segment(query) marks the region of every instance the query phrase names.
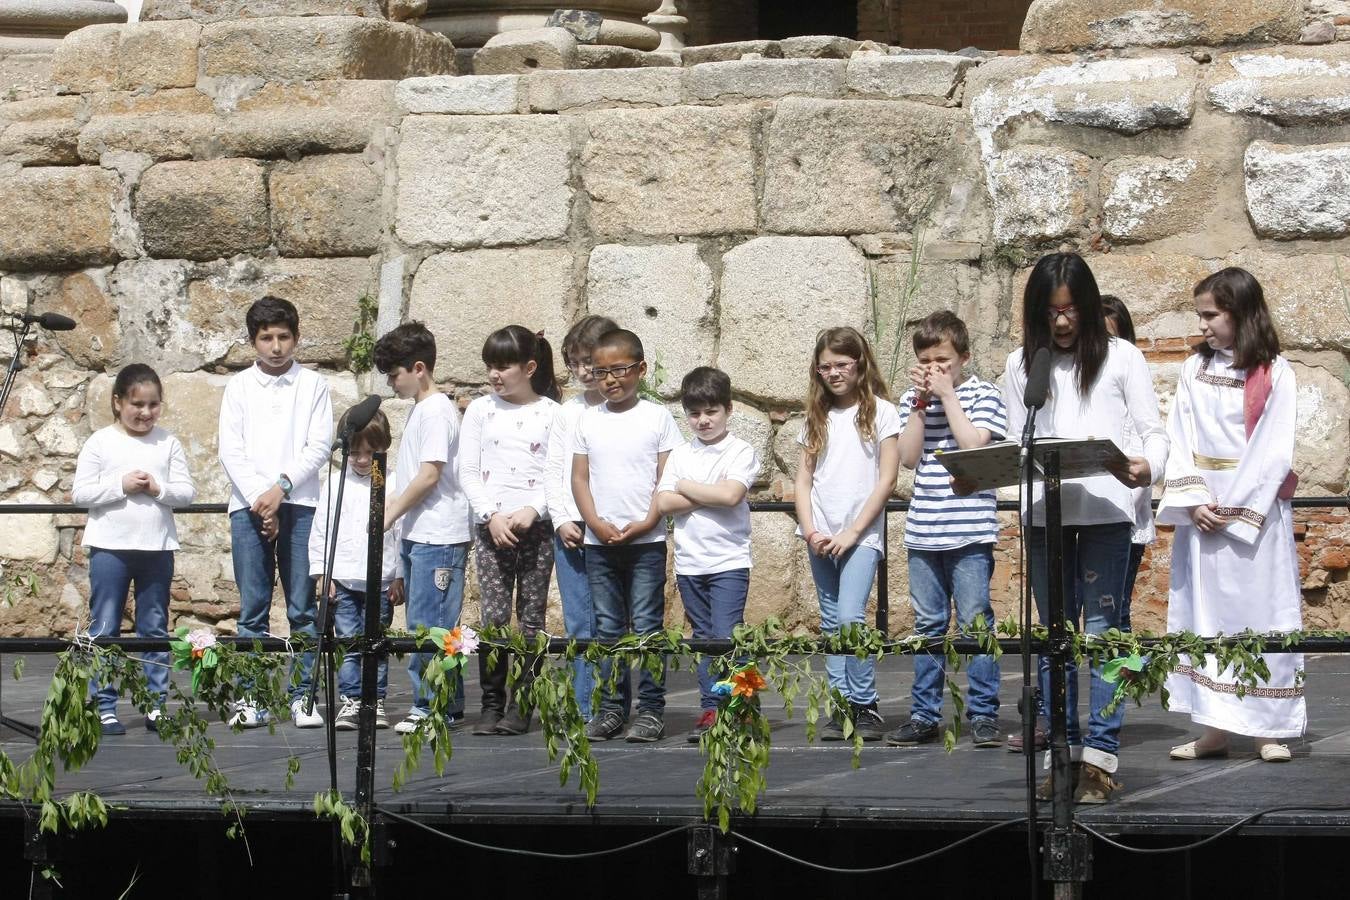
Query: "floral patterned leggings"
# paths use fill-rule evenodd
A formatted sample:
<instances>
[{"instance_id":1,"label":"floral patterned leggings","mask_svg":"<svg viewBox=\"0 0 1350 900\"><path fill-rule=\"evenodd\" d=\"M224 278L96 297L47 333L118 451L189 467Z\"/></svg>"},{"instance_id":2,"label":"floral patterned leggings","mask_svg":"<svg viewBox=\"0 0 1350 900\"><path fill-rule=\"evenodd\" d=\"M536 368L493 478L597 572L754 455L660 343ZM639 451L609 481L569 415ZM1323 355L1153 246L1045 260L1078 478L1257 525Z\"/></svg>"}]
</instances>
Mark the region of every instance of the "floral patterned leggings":
<instances>
[{"instance_id":1,"label":"floral patterned leggings","mask_svg":"<svg viewBox=\"0 0 1350 900\"><path fill-rule=\"evenodd\" d=\"M548 592L554 561L554 550L551 521L547 519L538 520L523 534L515 547L499 547L495 545L485 525L478 525L475 555L482 606L482 621L484 625L503 626L510 623L514 596L517 622L526 639L531 641L544 626Z\"/></svg>"}]
</instances>

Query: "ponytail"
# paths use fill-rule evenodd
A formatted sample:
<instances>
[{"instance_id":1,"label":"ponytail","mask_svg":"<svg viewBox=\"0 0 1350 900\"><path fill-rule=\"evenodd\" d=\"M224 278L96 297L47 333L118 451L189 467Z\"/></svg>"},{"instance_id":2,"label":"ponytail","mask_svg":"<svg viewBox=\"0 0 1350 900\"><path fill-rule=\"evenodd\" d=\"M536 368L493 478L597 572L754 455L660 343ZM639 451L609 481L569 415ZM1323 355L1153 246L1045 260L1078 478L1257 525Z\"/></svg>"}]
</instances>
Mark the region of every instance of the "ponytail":
<instances>
[{"instance_id":1,"label":"ponytail","mask_svg":"<svg viewBox=\"0 0 1350 900\"><path fill-rule=\"evenodd\" d=\"M482 359L485 365L492 367L504 367L512 365L522 365L532 361L537 365L531 377L531 388L538 395L557 401L562 397L554 369L553 351L549 343L543 336L543 332L533 332L521 325L511 325L491 333L483 346Z\"/></svg>"}]
</instances>

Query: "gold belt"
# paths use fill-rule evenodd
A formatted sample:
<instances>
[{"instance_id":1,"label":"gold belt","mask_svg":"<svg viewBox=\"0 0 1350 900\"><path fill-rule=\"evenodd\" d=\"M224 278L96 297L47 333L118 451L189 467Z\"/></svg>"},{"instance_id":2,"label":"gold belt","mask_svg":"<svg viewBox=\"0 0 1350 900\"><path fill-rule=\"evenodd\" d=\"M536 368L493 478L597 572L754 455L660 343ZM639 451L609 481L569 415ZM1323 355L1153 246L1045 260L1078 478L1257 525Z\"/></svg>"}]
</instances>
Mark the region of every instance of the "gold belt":
<instances>
[{"instance_id":1,"label":"gold belt","mask_svg":"<svg viewBox=\"0 0 1350 900\"><path fill-rule=\"evenodd\" d=\"M1196 466L1201 469L1210 470L1232 470L1238 467L1240 460L1207 456L1199 453L1193 453L1193 459Z\"/></svg>"}]
</instances>

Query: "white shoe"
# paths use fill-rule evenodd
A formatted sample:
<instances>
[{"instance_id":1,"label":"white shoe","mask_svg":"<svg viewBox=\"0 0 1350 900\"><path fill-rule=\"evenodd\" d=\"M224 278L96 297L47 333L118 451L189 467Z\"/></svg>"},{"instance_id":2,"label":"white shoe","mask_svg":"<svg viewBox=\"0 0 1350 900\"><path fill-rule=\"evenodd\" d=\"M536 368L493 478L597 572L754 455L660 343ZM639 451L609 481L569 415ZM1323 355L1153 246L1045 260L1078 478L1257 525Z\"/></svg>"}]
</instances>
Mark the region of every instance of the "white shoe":
<instances>
[{"instance_id":1,"label":"white shoe","mask_svg":"<svg viewBox=\"0 0 1350 900\"><path fill-rule=\"evenodd\" d=\"M425 718L424 714L415 711L410 713L407 717L394 726L395 732L401 734L409 734L415 732L420 722Z\"/></svg>"},{"instance_id":2,"label":"white shoe","mask_svg":"<svg viewBox=\"0 0 1350 900\"><path fill-rule=\"evenodd\" d=\"M342 696L340 709L335 721L335 730L357 730L359 723L359 715L361 707L359 698Z\"/></svg>"},{"instance_id":3,"label":"white shoe","mask_svg":"<svg viewBox=\"0 0 1350 900\"><path fill-rule=\"evenodd\" d=\"M268 717L266 710L260 710L248 702L235 702L234 707L234 712L226 724L232 727L240 727L246 729L258 728L266 724Z\"/></svg>"},{"instance_id":4,"label":"white shoe","mask_svg":"<svg viewBox=\"0 0 1350 900\"><path fill-rule=\"evenodd\" d=\"M375 722L377 729L385 729L389 728L389 722L385 708L384 699L382 698L377 700Z\"/></svg>"},{"instance_id":5,"label":"white shoe","mask_svg":"<svg viewBox=\"0 0 1350 900\"><path fill-rule=\"evenodd\" d=\"M306 700L302 699L297 699L292 702L290 707L293 721L296 727L304 729L322 727L324 723L323 716L319 713L317 703L311 712L306 713L304 708Z\"/></svg>"}]
</instances>

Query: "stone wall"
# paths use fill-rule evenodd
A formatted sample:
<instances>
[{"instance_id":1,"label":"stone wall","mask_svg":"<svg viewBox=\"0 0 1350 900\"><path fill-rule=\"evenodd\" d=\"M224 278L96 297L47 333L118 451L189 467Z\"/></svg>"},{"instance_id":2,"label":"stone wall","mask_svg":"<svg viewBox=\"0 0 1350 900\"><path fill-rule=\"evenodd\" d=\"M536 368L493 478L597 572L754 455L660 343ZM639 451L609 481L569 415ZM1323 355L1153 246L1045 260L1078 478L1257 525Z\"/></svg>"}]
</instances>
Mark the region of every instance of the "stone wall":
<instances>
[{"instance_id":1,"label":"stone wall","mask_svg":"<svg viewBox=\"0 0 1350 900\"><path fill-rule=\"evenodd\" d=\"M452 77L449 43L389 22L320 17L301 20L172 21L78 31L56 57L57 94L0 105L0 178L15 227L0 235L0 297L6 310L60 311L81 321L78 331L37 337L0 429L0 501L66 501L79 442L107 420L109 376L129 360L152 362L166 377L167 425L187 444L203 501L227 496L215 453L215 412L226 375L250 360L240 317L248 303L266 290L291 297L302 310L302 360L327 374L340 410L378 382L345 372L341 340L350 333L361 295L377 296L382 327L410 317L426 321L441 339L437 378L464 401L481 389L478 347L490 329L515 320L558 337L580 314L603 311L637 330L665 375L658 390L673 403L680 377L695 364L717 364L731 373L738 403L733 424L766 458L756 497L790 497L810 347L819 328L849 322L874 334L884 363L907 367L908 324L937 308L954 308L973 328L975 370L994 380L1017 339L1021 285L1036 254L1065 246L1085 253L1103 285L1130 304L1165 407L1194 329L1190 285L1225 264L1247 265L1263 280L1299 381L1298 465L1304 494L1345 493L1350 462L1349 209L1341 205L1350 132L1350 47L1264 44L991 57L902 53L835 39L686 50L682 66ZM41 572L40 594L0 610L0 631L68 630L87 608L79 516L4 520L6 575ZM750 614L814 628L817 610L807 562L786 515L757 516ZM174 614L231 627L236 609L223 519L185 517ZM1320 510L1298 516L1309 624L1350 626L1346 515ZM1168 537L1164 532L1141 576L1139 624L1158 628L1165 600ZM892 516L892 625L908 628L900 516ZM1002 615L1015 597L1016 551L1008 519L994 582ZM1034 40L1073 42L1046 29Z\"/></svg>"}]
</instances>

